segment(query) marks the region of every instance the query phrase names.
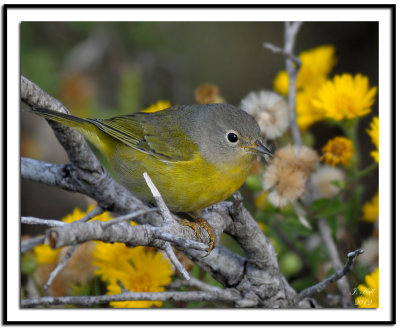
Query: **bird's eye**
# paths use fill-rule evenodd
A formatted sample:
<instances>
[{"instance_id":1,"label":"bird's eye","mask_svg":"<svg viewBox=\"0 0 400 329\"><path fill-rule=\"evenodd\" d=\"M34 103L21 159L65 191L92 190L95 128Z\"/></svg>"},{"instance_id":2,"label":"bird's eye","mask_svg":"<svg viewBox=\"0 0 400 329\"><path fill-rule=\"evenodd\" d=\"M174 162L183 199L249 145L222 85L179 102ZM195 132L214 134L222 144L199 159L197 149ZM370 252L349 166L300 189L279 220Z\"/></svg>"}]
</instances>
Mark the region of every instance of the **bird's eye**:
<instances>
[{"instance_id":1,"label":"bird's eye","mask_svg":"<svg viewBox=\"0 0 400 329\"><path fill-rule=\"evenodd\" d=\"M239 138L238 138L237 134L236 134L232 132L231 132L227 134L227 138L229 142L234 143L236 143L237 142Z\"/></svg>"}]
</instances>

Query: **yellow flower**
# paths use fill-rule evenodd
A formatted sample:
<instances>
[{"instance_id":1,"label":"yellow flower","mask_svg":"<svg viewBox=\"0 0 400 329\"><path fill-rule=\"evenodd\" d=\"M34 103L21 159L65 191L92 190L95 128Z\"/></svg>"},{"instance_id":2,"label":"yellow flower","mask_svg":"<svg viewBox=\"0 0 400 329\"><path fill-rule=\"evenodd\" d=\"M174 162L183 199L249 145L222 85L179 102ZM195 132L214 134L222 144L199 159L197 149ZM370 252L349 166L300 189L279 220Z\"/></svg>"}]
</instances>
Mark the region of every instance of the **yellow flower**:
<instances>
[{"instance_id":1,"label":"yellow flower","mask_svg":"<svg viewBox=\"0 0 400 329\"><path fill-rule=\"evenodd\" d=\"M332 45L323 45L310 50L306 51L300 53L299 58L302 64L299 70L297 80L296 88L299 89L317 87L321 85L325 81L327 76L330 72L336 62L334 55L335 49ZM279 72L274 81L274 87L276 91L287 96L289 87L289 79L286 71Z\"/></svg>"},{"instance_id":2,"label":"yellow flower","mask_svg":"<svg viewBox=\"0 0 400 329\"><path fill-rule=\"evenodd\" d=\"M129 291L140 292L161 292L165 290L164 287L170 283L173 272L170 264L168 260L164 258L162 252L154 252L148 248L142 246L131 248L122 243L117 243L111 244L99 242L93 254L94 259L93 264L98 268L95 273L101 276L101 279L108 282L107 286L108 294L117 294L121 293L121 287L119 286L118 281ZM122 302L111 302L110 305L117 308L144 308L163 305L161 301L124 301Z\"/></svg>"},{"instance_id":3,"label":"yellow flower","mask_svg":"<svg viewBox=\"0 0 400 329\"><path fill-rule=\"evenodd\" d=\"M373 272L365 277L365 281L366 285L360 284L357 289L361 294L361 296L356 297L355 300L356 305L360 308L379 308L379 268L376 268Z\"/></svg>"},{"instance_id":4,"label":"yellow flower","mask_svg":"<svg viewBox=\"0 0 400 329\"><path fill-rule=\"evenodd\" d=\"M302 64L298 74L297 87L300 88L315 86L319 86L323 82L326 80L326 77L331 71L336 62L334 55L335 50L334 46L330 45L325 45L300 53L299 58Z\"/></svg>"},{"instance_id":5,"label":"yellow flower","mask_svg":"<svg viewBox=\"0 0 400 329\"><path fill-rule=\"evenodd\" d=\"M283 95L287 95L288 94L289 86L289 82L288 73L285 71L279 71L273 83L274 87L274 90Z\"/></svg>"},{"instance_id":6,"label":"yellow flower","mask_svg":"<svg viewBox=\"0 0 400 329\"><path fill-rule=\"evenodd\" d=\"M378 191L370 201L365 203L362 209L363 213L363 215L362 219L365 221L370 222L374 222L378 219L379 215L379 193Z\"/></svg>"},{"instance_id":7,"label":"yellow flower","mask_svg":"<svg viewBox=\"0 0 400 329\"><path fill-rule=\"evenodd\" d=\"M171 107L171 103L168 101L163 101L161 100L156 103L151 105L145 109L144 109L140 112L144 112L148 113L160 111L168 108Z\"/></svg>"},{"instance_id":8,"label":"yellow flower","mask_svg":"<svg viewBox=\"0 0 400 329\"><path fill-rule=\"evenodd\" d=\"M353 147L352 141L344 137L336 137L330 140L322 149L323 154L320 160L324 159L326 164L331 164L334 168L337 164L341 164L345 166L349 164L354 152Z\"/></svg>"},{"instance_id":9,"label":"yellow flower","mask_svg":"<svg viewBox=\"0 0 400 329\"><path fill-rule=\"evenodd\" d=\"M307 88L302 91L298 91L296 95L296 104L297 122L299 127L301 131L305 131L313 124L324 119L325 117L324 112L320 109L315 107L312 102L315 96L315 89L311 88Z\"/></svg>"},{"instance_id":10,"label":"yellow flower","mask_svg":"<svg viewBox=\"0 0 400 329\"><path fill-rule=\"evenodd\" d=\"M374 116L370 125L370 129L368 130L369 129L366 130L369 135L370 135L372 143L375 145L376 149L376 150L371 152L371 156L374 158L377 163L379 163L379 118L376 116Z\"/></svg>"},{"instance_id":11,"label":"yellow flower","mask_svg":"<svg viewBox=\"0 0 400 329\"><path fill-rule=\"evenodd\" d=\"M43 244L34 247L33 251L35 255L37 261L40 265L47 264L54 264L57 262L60 249L57 249L53 250L50 246Z\"/></svg>"},{"instance_id":12,"label":"yellow flower","mask_svg":"<svg viewBox=\"0 0 400 329\"><path fill-rule=\"evenodd\" d=\"M365 115L369 113L374 102L374 98L377 91L377 87L370 88L368 78L358 73L354 78L349 74L344 74L340 76L336 75L332 81L328 81L324 83L317 93L317 97L313 101L313 105L323 110L327 118L331 118L338 121L346 119L351 119Z\"/></svg>"}]
</instances>

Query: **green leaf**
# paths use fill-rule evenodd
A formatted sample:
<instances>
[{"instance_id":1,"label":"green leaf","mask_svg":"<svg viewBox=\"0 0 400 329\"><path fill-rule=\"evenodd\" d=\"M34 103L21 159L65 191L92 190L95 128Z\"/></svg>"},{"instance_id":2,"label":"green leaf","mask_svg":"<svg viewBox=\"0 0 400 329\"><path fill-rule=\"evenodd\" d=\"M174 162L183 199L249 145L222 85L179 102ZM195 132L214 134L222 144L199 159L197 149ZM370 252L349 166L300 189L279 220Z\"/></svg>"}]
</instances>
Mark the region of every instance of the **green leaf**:
<instances>
[{"instance_id":1,"label":"green leaf","mask_svg":"<svg viewBox=\"0 0 400 329\"><path fill-rule=\"evenodd\" d=\"M339 199L335 198L336 199L321 199L317 200L312 203L311 208L315 214L315 217L326 217L339 214L341 212L345 209L345 204L341 201Z\"/></svg>"}]
</instances>

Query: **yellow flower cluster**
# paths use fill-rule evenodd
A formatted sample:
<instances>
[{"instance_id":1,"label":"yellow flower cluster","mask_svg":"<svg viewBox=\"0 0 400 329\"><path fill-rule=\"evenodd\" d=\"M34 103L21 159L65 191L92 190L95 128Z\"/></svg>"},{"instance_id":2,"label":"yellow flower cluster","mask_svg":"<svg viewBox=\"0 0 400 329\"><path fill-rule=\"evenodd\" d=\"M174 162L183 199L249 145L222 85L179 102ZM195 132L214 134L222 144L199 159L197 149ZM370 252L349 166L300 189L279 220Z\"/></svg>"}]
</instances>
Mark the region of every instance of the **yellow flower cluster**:
<instances>
[{"instance_id":1,"label":"yellow flower cluster","mask_svg":"<svg viewBox=\"0 0 400 329\"><path fill-rule=\"evenodd\" d=\"M168 260L164 258L162 253L154 251L152 249L140 246L131 248L122 243L109 244L109 243L98 242L95 250L93 254L93 264L98 268L94 273L100 275L102 280L107 282L107 294L117 294L121 293L121 287L118 282L120 282L127 290L135 292L161 292L165 290L165 286L169 284L173 273L172 268ZM162 301L122 301L120 302L111 302L110 305L116 308L145 308L162 305Z\"/></svg>"},{"instance_id":2,"label":"yellow flower cluster","mask_svg":"<svg viewBox=\"0 0 400 329\"><path fill-rule=\"evenodd\" d=\"M355 304L360 308L379 308L379 268L376 268L373 272L365 277L365 281L366 285L360 284L357 289L361 295L355 298Z\"/></svg>"},{"instance_id":3,"label":"yellow flower cluster","mask_svg":"<svg viewBox=\"0 0 400 329\"><path fill-rule=\"evenodd\" d=\"M328 79L328 75L331 71L336 61L334 54L335 50L334 46L330 45L325 45L307 51L301 52L299 58L302 64L298 73L297 84L296 103L297 121L300 129L304 131L312 124L321 120L324 118L324 113L320 109L315 107L312 102L319 87ZM289 78L286 71L280 71L274 81L274 87L276 91L284 95L288 95L289 83Z\"/></svg>"},{"instance_id":4,"label":"yellow flower cluster","mask_svg":"<svg viewBox=\"0 0 400 329\"><path fill-rule=\"evenodd\" d=\"M99 242L96 243L88 242L94 244L88 247L87 243L79 246L64 271L70 267L69 271L76 277L81 276L89 277L95 274L99 275L103 281L107 282L107 286L108 294L117 294L121 293L121 288L118 282L121 282L126 289L136 292L159 292L164 291L164 287L170 283L173 272L172 267L167 259L163 258L163 254L149 248L141 247L130 248L122 243L114 243L114 244ZM34 248L34 253L39 264L54 264L58 261L60 252L62 252L63 248L52 250L48 245L41 245ZM127 301L125 302L114 302L110 303L111 306L119 308L145 308L153 306L162 306L162 301ZM71 223L80 219L95 207L91 205L85 213L76 207L72 213L61 219L65 222ZM107 212L93 218L92 220L108 221L112 218ZM84 261L79 257L75 256L85 253ZM74 262L74 257L80 260ZM84 274L85 270L91 273ZM133 226L136 223L131 222ZM97 267L96 271L93 266Z\"/></svg>"},{"instance_id":5,"label":"yellow flower cluster","mask_svg":"<svg viewBox=\"0 0 400 329\"><path fill-rule=\"evenodd\" d=\"M331 45L323 45L310 50L301 52L299 58L302 64L298 73L296 88L301 91L309 88L314 89L319 87L327 78L327 76L331 71L337 59L334 56L335 48ZM274 82L274 87L276 91L284 95L288 95L289 85L289 79L287 71L280 71L278 74Z\"/></svg>"},{"instance_id":6,"label":"yellow flower cluster","mask_svg":"<svg viewBox=\"0 0 400 329\"><path fill-rule=\"evenodd\" d=\"M370 125L370 129L367 130L367 133L370 135L372 143L375 145L376 149L377 150L372 151L371 154L371 155L378 164L379 162L379 118L375 116L375 118L374 116Z\"/></svg>"},{"instance_id":7,"label":"yellow flower cluster","mask_svg":"<svg viewBox=\"0 0 400 329\"><path fill-rule=\"evenodd\" d=\"M298 73L296 88L297 89L296 98L297 123L302 131L307 130L309 126L326 118L333 119L339 121L347 119L351 119L365 115L369 113L374 102L377 89L376 87L370 88L368 78L359 74L353 76L349 74L337 75L332 80L328 80L328 75L336 62L334 55L335 48L331 45L322 46L300 53L299 57L302 64ZM288 95L289 83L289 79L286 71L281 71L277 75L274 81L274 89L284 95Z\"/></svg>"},{"instance_id":8,"label":"yellow flower cluster","mask_svg":"<svg viewBox=\"0 0 400 329\"><path fill-rule=\"evenodd\" d=\"M336 165L341 164L345 166L349 164L354 152L353 149L353 145L351 140L347 138L343 137L336 137L330 140L329 140L327 144L322 148L323 154L320 160L324 160L326 164L336 167Z\"/></svg>"}]
</instances>

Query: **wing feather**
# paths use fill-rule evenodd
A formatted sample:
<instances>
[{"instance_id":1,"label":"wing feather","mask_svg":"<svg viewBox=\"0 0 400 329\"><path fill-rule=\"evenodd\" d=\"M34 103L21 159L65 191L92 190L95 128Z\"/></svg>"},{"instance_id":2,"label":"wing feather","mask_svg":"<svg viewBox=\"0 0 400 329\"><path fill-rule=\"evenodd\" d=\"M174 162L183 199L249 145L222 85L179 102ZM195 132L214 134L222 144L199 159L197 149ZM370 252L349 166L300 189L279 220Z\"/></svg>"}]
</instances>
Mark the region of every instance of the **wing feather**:
<instances>
[{"instance_id":1,"label":"wing feather","mask_svg":"<svg viewBox=\"0 0 400 329\"><path fill-rule=\"evenodd\" d=\"M189 160L198 152L198 148L196 144L190 140L189 136L182 131L177 124L172 121L170 116L160 115L159 111L152 113L140 113L103 120L97 119L87 119L104 132L112 137L137 150L151 155L163 161L185 161Z\"/></svg>"}]
</instances>

